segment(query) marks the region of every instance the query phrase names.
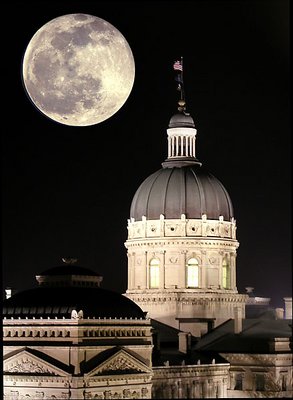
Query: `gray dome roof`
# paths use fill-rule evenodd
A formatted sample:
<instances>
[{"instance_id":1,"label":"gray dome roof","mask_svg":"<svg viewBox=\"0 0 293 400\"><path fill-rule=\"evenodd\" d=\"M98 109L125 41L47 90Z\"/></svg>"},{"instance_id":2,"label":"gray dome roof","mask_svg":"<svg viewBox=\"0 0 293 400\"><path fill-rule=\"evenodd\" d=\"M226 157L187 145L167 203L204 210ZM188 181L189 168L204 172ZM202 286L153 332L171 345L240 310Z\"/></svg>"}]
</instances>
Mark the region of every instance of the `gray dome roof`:
<instances>
[{"instance_id":1,"label":"gray dome roof","mask_svg":"<svg viewBox=\"0 0 293 400\"><path fill-rule=\"evenodd\" d=\"M169 128L184 127L196 128L195 127L194 121L193 119L189 113L181 112L179 113L177 113L172 116L169 122Z\"/></svg>"},{"instance_id":2,"label":"gray dome roof","mask_svg":"<svg viewBox=\"0 0 293 400\"><path fill-rule=\"evenodd\" d=\"M183 167L163 168L149 176L139 187L134 196L131 206L130 213L130 217L140 221L144 215L147 219L159 219L162 213L166 219L181 219L181 214L185 214L187 218L192 218L197 219L202 217L202 214L206 214L208 219L219 219L219 216L223 216L225 221L230 221L233 216L233 207L229 195L221 182L203 168L197 165Z\"/></svg>"}]
</instances>

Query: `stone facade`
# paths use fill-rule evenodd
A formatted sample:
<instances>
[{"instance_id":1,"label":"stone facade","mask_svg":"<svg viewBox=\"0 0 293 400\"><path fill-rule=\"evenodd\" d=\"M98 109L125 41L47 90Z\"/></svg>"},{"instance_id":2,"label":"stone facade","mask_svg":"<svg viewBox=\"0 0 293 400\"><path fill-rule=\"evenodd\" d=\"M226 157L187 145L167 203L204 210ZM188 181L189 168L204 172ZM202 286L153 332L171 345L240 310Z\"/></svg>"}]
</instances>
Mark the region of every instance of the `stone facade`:
<instances>
[{"instance_id":1,"label":"stone facade","mask_svg":"<svg viewBox=\"0 0 293 400\"><path fill-rule=\"evenodd\" d=\"M3 339L4 349L4 399L38 398L49 399L71 399L150 398L151 394L152 364L152 339L150 321L141 319L84 319L76 317L73 312L73 317L69 319L4 319L3 323L4 335Z\"/></svg>"},{"instance_id":2,"label":"stone facade","mask_svg":"<svg viewBox=\"0 0 293 400\"><path fill-rule=\"evenodd\" d=\"M215 364L179 366L172 366L154 367L153 370L154 374L153 377L152 398L157 399L168 399L191 398L227 398L227 389L229 377L229 363L226 364Z\"/></svg>"},{"instance_id":3,"label":"stone facade","mask_svg":"<svg viewBox=\"0 0 293 400\"><path fill-rule=\"evenodd\" d=\"M233 317L235 305L241 307L243 317L245 313L245 302L248 296L238 294L236 284L236 251L239 245L236 239L236 222L233 218L229 223L221 217L217 220L208 220L204 214L201 219L187 219L183 213L180 219L165 219L163 215L157 220L147 220L144 216L141 221L128 220L128 238L125 244L128 256L128 287L126 295L136 303L153 318L174 327L189 331L196 336L200 336L208 330L208 322L215 326ZM154 259L158 266L157 285L152 285L151 269ZM189 282L188 271L190 259L194 264L196 272L195 278Z\"/></svg>"},{"instance_id":4,"label":"stone facade","mask_svg":"<svg viewBox=\"0 0 293 400\"><path fill-rule=\"evenodd\" d=\"M230 376L229 385L227 393L229 398L250 398L259 397L282 398L288 398L292 397L292 379L293 375L292 358L292 354L290 354L290 343L289 339L283 338L276 339L271 343L274 354L250 354L232 353L223 355L231 365L230 370Z\"/></svg>"}]
</instances>

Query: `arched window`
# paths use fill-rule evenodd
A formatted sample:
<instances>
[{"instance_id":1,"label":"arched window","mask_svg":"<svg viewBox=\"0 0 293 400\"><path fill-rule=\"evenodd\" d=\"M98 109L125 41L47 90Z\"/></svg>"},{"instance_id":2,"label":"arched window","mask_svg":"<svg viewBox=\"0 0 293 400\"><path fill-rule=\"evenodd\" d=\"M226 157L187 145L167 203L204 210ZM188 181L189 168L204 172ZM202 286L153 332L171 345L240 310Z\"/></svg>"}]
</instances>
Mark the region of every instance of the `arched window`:
<instances>
[{"instance_id":1,"label":"arched window","mask_svg":"<svg viewBox=\"0 0 293 400\"><path fill-rule=\"evenodd\" d=\"M152 288L159 288L159 283L160 265L159 260L155 259L153 259L150 261L149 268L149 287Z\"/></svg>"},{"instance_id":2,"label":"arched window","mask_svg":"<svg viewBox=\"0 0 293 400\"><path fill-rule=\"evenodd\" d=\"M194 288L199 286L199 272L198 261L196 258L192 258L188 260L186 267L186 286Z\"/></svg>"},{"instance_id":3,"label":"arched window","mask_svg":"<svg viewBox=\"0 0 293 400\"><path fill-rule=\"evenodd\" d=\"M230 269L228 261L226 257L225 257L222 264L222 285L224 289L229 289L230 287Z\"/></svg>"}]
</instances>

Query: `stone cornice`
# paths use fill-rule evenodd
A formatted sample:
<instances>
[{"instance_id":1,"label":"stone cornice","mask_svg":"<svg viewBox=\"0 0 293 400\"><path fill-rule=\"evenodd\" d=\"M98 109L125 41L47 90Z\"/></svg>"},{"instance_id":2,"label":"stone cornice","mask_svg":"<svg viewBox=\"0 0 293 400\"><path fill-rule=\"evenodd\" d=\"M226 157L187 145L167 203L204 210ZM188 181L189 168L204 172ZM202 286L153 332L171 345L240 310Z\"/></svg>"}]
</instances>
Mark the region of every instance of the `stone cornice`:
<instances>
[{"instance_id":1,"label":"stone cornice","mask_svg":"<svg viewBox=\"0 0 293 400\"><path fill-rule=\"evenodd\" d=\"M8 382L28 382L26 383L32 382L35 384L37 383L39 387L43 384L52 383L58 383L61 385L57 387L68 387L69 383L72 379L71 375L67 377L49 376L51 375L44 376L24 375L12 374L6 375L5 373L3 374L4 382L10 383Z\"/></svg>"},{"instance_id":2,"label":"stone cornice","mask_svg":"<svg viewBox=\"0 0 293 400\"><path fill-rule=\"evenodd\" d=\"M84 377L85 385L88 387L95 386L99 383L107 384L107 382L115 382L116 385L126 385L130 383L150 383L152 379L153 373L151 372L143 372L145 373L135 374L131 374L127 373L127 377L125 374L120 375L116 375L98 376L98 375L91 377Z\"/></svg>"},{"instance_id":3,"label":"stone cornice","mask_svg":"<svg viewBox=\"0 0 293 400\"><path fill-rule=\"evenodd\" d=\"M268 367L282 367L282 365L278 365L278 362L282 361L285 362L287 361L291 366L292 362L292 354L285 353L261 354L257 354L257 359L255 353L251 354L243 353L220 353L222 357L225 357L234 367L238 366L244 366L251 365L249 366Z\"/></svg>"},{"instance_id":4,"label":"stone cornice","mask_svg":"<svg viewBox=\"0 0 293 400\"><path fill-rule=\"evenodd\" d=\"M55 327L57 328L61 326L67 328L73 327L73 328L91 325L96 326L106 325L109 326L144 326L146 327L150 325L150 321L148 319L126 318L122 319L122 318L116 319L118 318L99 318L77 319L55 319L51 318L45 319L40 318L36 319L36 318L31 319L25 318L8 318L4 317L2 321L4 326L15 326L44 327Z\"/></svg>"},{"instance_id":5,"label":"stone cornice","mask_svg":"<svg viewBox=\"0 0 293 400\"><path fill-rule=\"evenodd\" d=\"M139 247L148 249L149 248L161 247L165 248L168 247L181 246L192 247L205 248L210 247L216 249L229 247L227 248L235 249L239 248L239 244L237 241L233 240L218 238L213 238L213 239L205 237L201 239L184 238L180 237L175 237L171 239L170 238L162 239L164 238L152 239L141 239L127 240L125 243L125 247L129 249Z\"/></svg>"},{"instance_id":6,"label":"stone cornice","mask_svg":"<svg viewBox=\"0 0 293 400\"><path fill-rule=\"evenodd\" d=\"M137 302L142 303L154 302L159 303L164 303L168 301L184 302L190 304L207 304L210 302L219 302L242 303L246 303L247 298L248 296L244 294L239 294L235 291L231 291L231 293L224 293L224 291L215 290L214 292L207 292L207 290L198 290L183 291L179 289L165 289L164 291L154 290L154 293L147 292L143 290L129 290L126 292L126 296Z\"/></svg>"},{"instance_id":7,"label":"stone cornice","mask_svg":"<svg viewBox=\"0 0 293 400\"><path fill-rule=\"evenodd\" d=\"M154 372L153 380L157 379L168 378L179 377L177 376L190 378L190 376L197 377L202 375L205 376L212 376L225 374L229 371L230 365L229 363L222 363L220 364L203 364L199 365L177 366L165 366L153 367L153 374Z\"/></svg>"},{"instance_id":8,"label":"stone cornice","mask_svg":"<svg viewBox=\"0 0 293 400\"><path fill-rule=\"evenodd\" d=\"M61 327L63 326L55 327L50 326L44 327L34 326L21 326L7 325L3 327L3 338L5 341L10 340L25 341L30 340L35 342L36 340L45 342L49 340L58 341L65 341L79 339L89 340L108 339L106 338L124 340L136 338L144 340L148 340L151 336L151 325L145 326L133 326L129 325L125 326L105 325L87 325L75 328L69 327Z\"/></svg>"}]
</instances>

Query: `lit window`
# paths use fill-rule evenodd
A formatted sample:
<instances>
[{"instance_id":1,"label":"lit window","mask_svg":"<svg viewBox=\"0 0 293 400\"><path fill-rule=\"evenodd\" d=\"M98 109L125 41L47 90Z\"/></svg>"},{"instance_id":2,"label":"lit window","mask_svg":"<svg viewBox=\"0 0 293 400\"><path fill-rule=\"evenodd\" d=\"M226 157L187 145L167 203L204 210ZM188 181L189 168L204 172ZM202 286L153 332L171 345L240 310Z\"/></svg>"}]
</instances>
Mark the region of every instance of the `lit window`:
<instances>
[{"instance_id":1,"label":"lit window","mask_svg":"<svg viewBox=\"0 0 293 400\"><path fill-rule=\"evenodd\" d=\"M222 284L224 289L229 289L230 287L230 268L227 260L226 257L223 261L222 268Z\"/></svg>"},{"instance_id":2,"label":"lit window","mask_svg":"<svg viewBox=\"0 0 293 400\"><path fill-rule=\"evenodd\" d=\"M150 280L150 288L159 288L159 281L160 265L159 260L155 259L152 259L150 262L150 274L149 272Z\"/></svg>"},{"instance_id":3,"label":"lit window","mask_svg":"<svg viewBox=\"0 0 293 400\"><path fill-rule=\"evenodd\" d=\"M187 283L187 287L198 287L199 285L199 270L198 263L197 259L193 258L190 258L188 262L186 268Z\"/></svg>"}]
</instances>

